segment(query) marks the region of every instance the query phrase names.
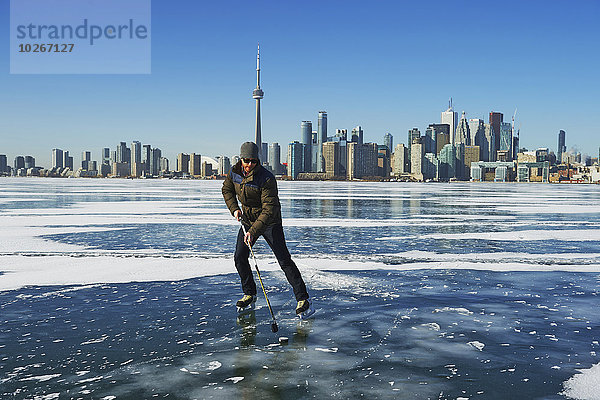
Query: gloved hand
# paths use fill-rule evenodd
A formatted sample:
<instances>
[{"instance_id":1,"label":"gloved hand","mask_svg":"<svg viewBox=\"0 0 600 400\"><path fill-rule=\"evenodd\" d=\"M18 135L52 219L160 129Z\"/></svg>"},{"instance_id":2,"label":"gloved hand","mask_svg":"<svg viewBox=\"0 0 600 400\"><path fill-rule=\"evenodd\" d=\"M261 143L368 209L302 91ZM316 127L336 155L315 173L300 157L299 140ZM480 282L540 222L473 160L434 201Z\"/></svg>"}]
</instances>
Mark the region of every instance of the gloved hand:
<instances>
[{"instance_id":1,"label":"gloved hand","mask_svg":"<svg viewBox=\"0 0 600 400\"><path fill-rule=\"evenodd\" d=\"M250 248L254 243L254 241L252 235L251 236L250 232L246 232L244 239L244 241Z\"/></svg>"},{"instance_id":2,"label":"gloved hand","mask_svg":"<svg viewBox=\"0 0 600 400\"><path fill-rule=\"evenodd\" d=\"M242 217L242 211L238 209L238 210L235 211L233 215L236 219L237 221L241 221Z\"/></svg>"}]
</instances>

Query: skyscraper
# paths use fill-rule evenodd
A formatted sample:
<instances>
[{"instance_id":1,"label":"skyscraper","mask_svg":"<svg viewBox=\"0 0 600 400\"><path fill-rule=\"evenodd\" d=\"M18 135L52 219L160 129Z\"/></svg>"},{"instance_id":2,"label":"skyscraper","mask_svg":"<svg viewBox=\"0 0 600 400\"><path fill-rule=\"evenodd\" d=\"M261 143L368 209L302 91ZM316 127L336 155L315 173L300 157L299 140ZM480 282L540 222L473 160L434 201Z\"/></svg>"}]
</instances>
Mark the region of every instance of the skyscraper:
<instances>
[{"instance_id":1,"label":"skyscraper","mask_svg":"<svg viewBox=\"0 0 600 400\"><path fill-rule=\"evenodd\" d=\"M54 148L56 149L52 149L52 168L63 168L63 151L60 149Z\"/></svg>"},{"instance_id":2,"label":"skyscraper","mask_svg":"<svg viewBox=\"0 0 600 400\"><path fill-rule=\"evenodd\" d=\"M82 157L81 168L86 171L89 170L89 163L91 160L91 152L89 151L83 151L82 153Z\"/></svg>"},{"instance_id":3,"label":"skyscraper","mask_svg":"<svg viewBox=\"0 0 600 400\"><path fill-rule=\"evenodd\" d=\"M388 149L390 153L393 151L393 134L392 136L389 132L384 135L384 145L387 146Z\"/></svg>"},{"instance_id":4,"label":"skyscraper","mask_svg":"<svg viewBox=\"0 0 600 400\"><path fill-rule=\"evenodd\" d=\"M73 157L69 155L69 151L63 151L63 167L68 168L73 171L74 170L73 165Z\"/></svg>"},{"instance_id":5,"label":"skyscraper","mask_svg":"<svg viewBox=\"0 0 600 400\"><path fill-rule=\"evenodd\" d=\"M276 142L269 144L269 158L268 162L274 174L280 174L281 154L280 145Z\"/></svg>"},{"instance_id":6,"label":"skyscraper","mask_svg":"<svg viewBox=\"0 0 600 400\"><path fill-rule=\"evenodd\" d=\"M377 166L378 172L378 176L385 177L389 177L391 170L391 152L387 146L388 145L379 145L377 151L378 151Z\"/></svg>"},{"instance_id":7,"label":"skyscraper","mask_svg":"<svg viewBox=\"0 0 600 400\"><path fill-rule=\"evenodd\" d=\"M294 141L288 145L288 170L287 174L293 178L291 179L296 179L299 173L302 172L304 165L304 144L297 141Z\"/></svg>"},{"instance_id":8,"label":"skyscraper","mask_svg":"<svg viewBox=\"0 0 600 400\"><path fill-rule=\"evenodd\" d=\"M496 158L495 135L491 124L483 124L484 132L484 137L482 143L480 144L481 160L486 161L492 162L496 160Z\"/></svg>"},{"instance_id":9,"label":"skyscraper","mask_svg":"<svg viewBox=\"0 0 600 400\"><path fill-rule=\"evenodd\" d=\"M260 154L265 158L260 160L264 164L268 164L268 143L263 142L261 145L261 149Z\"/></svg>"},{"instance_id":10,"label":"skyscraper","mask_svg":"<svg viewBox=\"0 0 600 400\"><path fill-rule=\"evenodd\" d=\"M392 173L396 176L400 175L404 173L409 169L407 165L408 163L408 149L404 144L400 143L401 144L397 144L393 154Z\"/></svg>"},{"instance_id":11,"label":"skyscraper","mask_svg":"<svg viewBox=\"0 0 600 400\"><path fill-rule=\"evenodd\" d=\"M176 170L177 172L188 173L190 172L189 168L190 160L190 155L185 153L179 153L177 157L177 161ZM149 172L151 171L151 167L150 166L152 164L151 157L150 156L149 160Z\"/></svg>"},{"instance_id":12,"label":"skyscraper","mask_svg":"<svg viewBox=\"0 0 600 400\"><path fill-rule=\"evenodd\" d=\"M446 144L442 149L439 155L440 167L440 179L449 179L455 177L456 171L456 148L451 144Z\"/></svg>"},{"instance_id":13,"label":"skyscraper","mask_svg":"<svg viewBox=\"0 0 600 400\"><path fill-rule=\"evenodd\" d=\"M336 129L336 134L328 139L331 141L328 143L334 142L339 144L339 147L337 151L339 156L339 176L347 176L348 164L348 153L347 149L348 141L347 129Z\"/></svg>"},{"instance_id":14,"label":"skyscraper","mask_svg":"<svg viewBox=\"0 0 600 400\"><path fill-rule=\"evenodd\" d=\"M257 85L253 92L253 97L256 101L256 114L255 133L255 137L254 142L257 144L259 152L259 159L264 162L262 151L262 146L261 123L260 104L260 100L264 97L264 93L260 86L260 62L259 45L257 48Z\"/></svg>"},{"instance_id":15,"label":"skyscraper","mask_svg":"<svg viewBox=\"0 0 600 400\"><path fill-rule=\"evenodd\" d=\"M328 134L327 125L327 112L325 111L319 111L318 116L318 133L319 143L323 143L327 142L327 132Z\"/></svg>"},{"instance_id":16,"label":"skyscraper","mask_svg":"<svg viewBox=\"0 0 600 400\"><path fill-rule=\"evenodd\" d=\"M415 179L419 180L423 180L423 158L424 154L423 149L423 145L420 138L418 139L414 138L411 145L410 156L411 170L411 174Z\"/></svg>"},{"instance_id":17,"label":"skyscraper","mask_svg":"<svg viewBox=\"0 0 600 400\"><path fill-rule=\"evenodd\" d=\"M512 156L512 126L510 123L506 123L502 122L500 126L500 144L499 151L507 151L507 156L508 154L509 159L512 159L511 154Z\"/></svg>"},{"instance_id":18,"label":"skyscraper","mask_svg":"<svg viewBox=\"0 0 600 400\"><path fill-rule=\"evenodd\" d=\"M160 168L161 160L162 156L161 151L159 148L154 148L151 150L150 165L150 174L153 176L158 176L160 172Z\"/></svg>"},{"instance_id":19,"label":"skyscraper","mask_svg":"<svg viewBox=\"0 0 600 400\"><path fill-rule=\"evenodd\" d=\"M141 163L142 161L142 150L141 143L138 141L134 141L132 142L131 153L131 162L134 163Z\"/></svg>"},{"instance_id":20,"label":"skyscraper","mask_svg":"<svg viewBox=\"0 0 600 400\"><path fill-rule=\"evenodd\" d=\"M503 113L495 112L491 111L489 115L489 124L492 126L494 134L494 145L495 151L500 150L500 128L503 121Z\"/></svg>"},{"instance_id":21,"label":"skyscraper","mask_svg":"<svg viewBox=\"0 0 600 400\"><path fill-rule=\"evenodd\" d=\"M471 137L471 142L466 145L476 145L481 147L481 144L484 139L484 120L476 118L474 119L469 119L468 124Z\"/></svg>"},{"instance_id":22,"label":"skyscraper","mask_svg":"<svg viewBox=\"0 0 600 400\"><path fill-rule=\"evenodd\" d=\"M201 175L201 154L191 153L189 156L189 170L190 175L197 176Z\"/></svg>"},{"instance_id":23,"label":"skyscraper","mask_svg":"<svg viewBox=\"0 0 600 400\"><path fill-rule=\"evenodd\" d=\"M128 163L130 162L129 155L130 154L127 147L126 142L120 142L120 143L117 148L116 153L116 162L119 163Z\"/></svg>"},{"instance_id":24,"label":"skyscraper","mask_svg":"<svg viewBox=\"0 0 600 400\"><path fill-rule=\"evenodd\" d=\"M467 119L464 111L463 110L457 129L455 133L454 141L452 143L456 145L457 144L461 143L465 145L470 145L471 141L471 136L469 127Z\"/></svg>"},{"instance_id":25,"label":"skyscraper","mask_svg":"<svg viewBox=\"0 0 600 400\"><path fill-rule=\"evenodd\" d=\"M3 154L0 154L0 174L9 172L8 171L7 158L7 156Z\"/></svg>"},{"instance_id":26,"label":"skyscraper","mask_svg":"<svg viewBox=\"0 0 600 400\"><path fill-rule=\"evenodd\" d=\"M479 146L472 146L468 145L464 147L464 152L463 179L471 179L471 167L472 163L480 162L480 150Z\"/></svg>"},{"instance_id":27,"label":"skyscraper","mask_svg":"<svg viewBox=\"0 0 600 400\"><path fill-rule=\"evenodd\" d=\"M446 144L450 144L450 137L449 133L442 132L438 132L436 142L436 153L439 159L439 155L441 151Z\"/></svg>"},{"instance_id":28,"label":"skyscraper","mask_svg":"<svg viewBox=\"0 0 600 400\"><path fill-rule=\"evenodd\" d=\"M409 166L412 167L412 158L411 151L412 145L415 141L416 139L420 144L421 142L421 138L420 140L421 135L419 130L418 128L414 128L408 131L408 141L407 146L408 154ZM410 170L406 172L412 172L411 168Z\"/></svg>"},{"instance_id":29,"label":"skyscraper","mask_svg":"<svg viewBox=\"0 0 600 400\"><path fill-rule=\"evenodd\" d=\"M419 129L415 127L408 131L408 143L411 144L412 144L415 139L420 139L421 135L421 134Z\"/></svg>"},{"instance_id":30,"label":"skyscraper","mask_svg":"<svg viewBox=\"0 0 600 400\"><path fill-rule=\"evenodd\" d=\"M423 177L425 179L430 179L439 180L440 176L439 177L440 167L440 162L438 158L432 153L426 153L423 158L423 167L422 165Z\"/></svg>"},{"instance_id":31,"label":"skyscraper","mask_svg":"<svg viewBox=\"0 0 600 400\"><path fill-rule=\"evenodd\" d=\"M378 149L376 143L369 143L361 144L352 142L348 143L347 168L347 173L348 179L362 178L368 176L377 176Z\"/></svg>"},{"instance_id":32,"label":"skyscraper","mask_svg":"<svg viewBox=\"0 0 600 400\"><path fill-rule=\"evenodd\" d=\"M301 121L301 143L305 145L312 145L312 122L310 121Z\"/></svg>"},{"instance_id":33,"label":"skyscraper","mask_svg":"<svg viewBox=\"0 0 600 400\"><path fill-rule=\"evenodd\" d=\"M301 132L302 144L304 145L303 168L301 172L312 172L312 142L313 144L312 135L312 121L301 121Z\"/></svg>"},{"instance_id":34,"label":"skyscraper","mask_svg":"<svg viewBox=\"0 0 600 400\"><path fill-rule=\"evenodd\" d=\"M336 129L336 134L334 138L334 141L342 142L341 141L347 142L347 129Z\"/></svg>"},{"instance_id":35,"label":"skyscraper","mask_svg":"<svg viewBox=\"0 0 600 400\"><path fill-rule=\"evenodd\" d=\"M361 126L356 126L352 131L351 143L352 142L360 144L363 144L363 139L364 141L363 135L364 133Z\"/></svg>"},{"instance_id":36,"label":"skyscraper","mask_svg":"<svg viewBox=\"0 0 600 400\"><path fill-rule=\"evenodd\" d=\"M102 158L102 164L110 164L110 149L108 148L104 148L103 147L101 155L102 154L101 160Z\"/></svg>"},{"instance_id":37,"label":"skyscraper","mask_svg":"<svg viewBox=\"0 0 600 400\"><path fill-rule=\"evenodd\" d=\"M453 142L458 121L458 115L453 108L452 97L449 102L449 107L446 111L441 113L441 124L448 124L450 128L449 136L451 145ZM410 148L410 142L408 147Z\"/></svg>"},{"instance_id":38,"label":"skyscraper","mask_svg":"<svg viewBox=\"0 0 600 400\"><path fill-rule=\"evenodd\" d=\"M465 163L465 145L462 143L458 143L454 145L456 159L455 162L455 177L460 180L465 180L465 172L466 172L464 167ZM469 173L470 175L470 170Z\"/></svg>"},{"instance_id":39,"label":"skyscraper","mask_svg":"<svg viewBox=\"0 0 600 400\"><path fill-rule=\"evenodd\" d=\"M24 168L28 169L30 168L34 168L36 167L35 162L35 158L32 156L25 156L24 159Z\"/></svg>"},{"instance_id":40,"label":"skyscraper","mask_svg":"<svg viewBox=\"0 0 600 400\"><path fill-rule=\"evenodd\" d=\"M424 151L426 153L432 153L437 155L436 151L437 143L437 133L434 128L433 128L430 124L426 130L424 138L423 137Z\"/></svg>"},{"instance_id":41,"label":"skyscraper","mask_svg":"<svg viewBox=\"0 0 600 400\"><path fill-rule=\"evenodd\" d=\"M325 168L323 156L323 144L327 142L327 111L319 111L318 115L317 146L317 172L325 172Z\"/></svg>"},{"instance_id":42,"label":"skyscraper","mask_svg":"<svg viewBox=\"0 0 600 400\"><path fill-rule=\"evenodd\" d=\"M450 125L446 124L429 124L425 134L424 151L426 153L432 153L437 156L444 145L449 143Z\"/></svg>"},{"instance_id":43,"label":"skyscraper","mask_svg":"<svg viewBox=\"0 0 600 400\"><path fill-rule=\"evenodd\" d=\"M512 152L511 156L513 160L517 160L518 155L519 151L519 136L517 135L513 135L512 138Z\"/></svg>"},{"instance_id":44,"label":"skyscraper","mask_svg":"<svg viewBox=\"0 0 600 400\"><path fill-rule=\"evenodd\" d=\"M230 158L223 155L221 156L220 156L218 161L219 163L218 170L218 174L221 175L227 175L229 172L231 168L231 163Z\"/></svg>"},{"instance_id":45,"label":"skyscraper","mask_svg":"<svg viewBox=\"0 0 600 400\"><path fill-rule=\"evenodd\" d=\"M25 158L22 156L16 156L14 160L14 168L16 172L18 169L22 169L25 168Z\"/></svg>"},{"instance_id":46,"label":"skyscraper","mask_svg":"<svg viewBox=\"0 0 600 400\"><path fill-rule=\"evenodd\" d=\"M564 130L560 130L559 132L558 139L557 160L557 164L563 163L562 162L562 153L566 152L566 143L565 145L566 134Z\"/></svg>"},{"instance_id":47,"label":"skyscraper","mask_svg":"<svg viewBox=\"0 0 600 400\"><path fill-rule=\"evenodd\" d=\"M340 150L339 142L327 142L323 144L323 155L325 167L325 173L328 178L336 177L341 175Z\"/></svg>"},{"instance_id":48,"label":"skyscraper","mask_svg":"<svg viewBox=\"0 0 600 400\"><path fill-rule=\"evenodd\" d=\"M161 173L163 171L168 172L169 170L169 161L168 159L164 157L160 157L160 169Z\"/></svg>"},{"instance_id":49,"label":"skyscraper","mask_svg":"<svg viewBox=\"0 0 600 400\"><path fill-rule=\"evenodd\" d=\"M143 145L142 148L142 162L144 165L144 169L147 175L148 174L150 173L150 161L151 149L151 145Z\"/></svg>"},{"instance_id":50,"label":"skyscraper","mask_svg":"<svg viewBox=\"0 0 600 400\"><path fill-rule=\"evenodd\" d=\"M320 145L318 142L318 132L313 130L312 135L311 159L311 165L310 172L319 172L318 165L318 160L320 157Z\"/></svg>"}]
</instances>

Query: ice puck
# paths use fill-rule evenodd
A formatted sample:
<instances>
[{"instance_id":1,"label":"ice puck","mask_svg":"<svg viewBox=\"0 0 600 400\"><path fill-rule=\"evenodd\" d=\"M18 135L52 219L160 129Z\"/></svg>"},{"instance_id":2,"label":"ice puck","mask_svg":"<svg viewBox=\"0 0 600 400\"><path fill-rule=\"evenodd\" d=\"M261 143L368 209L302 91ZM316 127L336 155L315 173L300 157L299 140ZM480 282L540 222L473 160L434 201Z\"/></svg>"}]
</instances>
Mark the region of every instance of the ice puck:
<instances>
[{"instance_id":1,"label":"ice puck","mask_svg":"<svg viewBox=\"0 0 600 400\"><path fill-rule=\"evenodd\" d=\"M279 343L282 344L287 344L289 340L288 337L279 337Z\"/></svg>"}]
</instances>

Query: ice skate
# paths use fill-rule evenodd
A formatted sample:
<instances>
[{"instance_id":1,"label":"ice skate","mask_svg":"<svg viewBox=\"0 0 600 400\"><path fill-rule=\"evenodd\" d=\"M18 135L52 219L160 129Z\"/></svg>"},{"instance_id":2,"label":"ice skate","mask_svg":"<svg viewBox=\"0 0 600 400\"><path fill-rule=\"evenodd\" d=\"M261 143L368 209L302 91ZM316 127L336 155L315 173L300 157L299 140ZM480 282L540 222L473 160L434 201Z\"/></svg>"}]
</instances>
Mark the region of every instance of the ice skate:
<instances>
[{"instance_id":1,"label":"ice skate","mask_svg":"<svg viewBox=\"0 0 600 400\"><path fill-rule=\"evenodd\" d=\"M296 309L296 313L300 319L305 319L311 316L315 311L311 303L310 304L308 300L301 300L300 302L299 300Z\"/></svg>"},{"instance_id":2,"label":"ice skate","mask_svg":"<svg viewBox=\"0 0 600 400\"><path fill-rule=\"evenodd\" d=\"M247 312L252 311L254 310L257 297L256 296L248 295L244 295L241 299L237 301L236 305L238 314L239 313L243 313Z\"/></svg>"}]
</instances>

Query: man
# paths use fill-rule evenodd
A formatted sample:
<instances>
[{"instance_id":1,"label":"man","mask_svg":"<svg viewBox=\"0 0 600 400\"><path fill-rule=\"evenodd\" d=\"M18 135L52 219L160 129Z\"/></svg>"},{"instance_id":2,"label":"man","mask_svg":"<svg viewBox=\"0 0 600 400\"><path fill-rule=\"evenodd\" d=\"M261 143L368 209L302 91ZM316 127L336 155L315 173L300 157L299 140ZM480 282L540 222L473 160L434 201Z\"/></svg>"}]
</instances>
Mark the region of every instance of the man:
<instances>
[{"instance_id":1,"label":"man","mask_svg":"<svg viewBox=\"0 0 600 400\"><path fill-rule=\"evenodd\" d=\"M238 233L234 259L236 268L240 276L244 295L235 305L242 309L247 307L255 302L257 291L248 259L250 252L250 248L262 234L274 253L280 266L293 289L297 302L296 313L301 314L309 310L309 298L305 284L297 267L291 257L286 245L282 224L281 207L278 195L276 180L272 173L261 166L258 154L258 146L252 142L244 142L240 150L240 161L232 167L223 184L222 193L227 206L234 218L242 222L246 228L246 235L241 227ZM241 204L241 210L238 204L238 198Z\"/></svg>"}]
</instances>

